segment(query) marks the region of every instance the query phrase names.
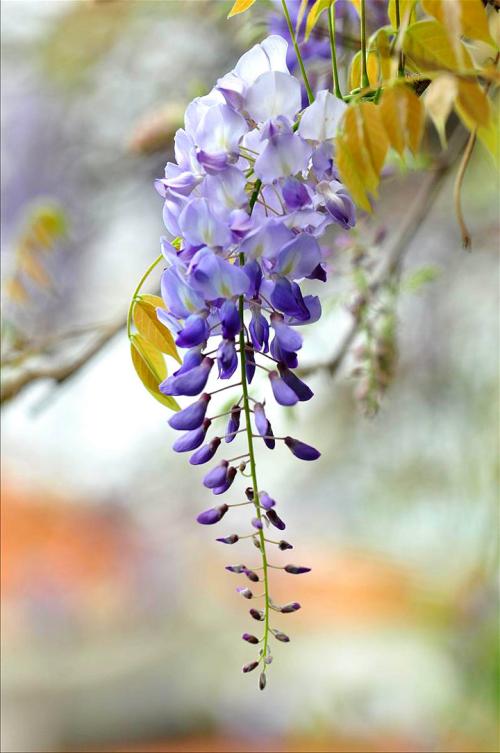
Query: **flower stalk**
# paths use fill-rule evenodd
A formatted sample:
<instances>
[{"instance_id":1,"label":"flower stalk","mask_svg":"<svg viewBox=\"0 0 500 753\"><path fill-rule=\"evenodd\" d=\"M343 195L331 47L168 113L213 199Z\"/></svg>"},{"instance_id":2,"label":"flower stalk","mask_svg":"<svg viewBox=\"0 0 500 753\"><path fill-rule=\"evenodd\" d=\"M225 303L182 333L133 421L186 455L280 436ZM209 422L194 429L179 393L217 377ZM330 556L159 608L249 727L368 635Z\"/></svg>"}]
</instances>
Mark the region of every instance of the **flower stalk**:
<instances>
[{"instance_id":1,"label":"flower stalk","mask_svg":"<svg viewBox=\"0 0 500 753\"><path fill-rule=\"evenodd\" d=\"M290 36L295 51L302 75L308 98L310 104L313 102L315 98L306 73L305 67L295 33L286 2L286 0L282 0L282 5Z\"/></svg>"},{"instance_id":2,"label":"flower stalk","mask_svg":"<svg viewBox=\"0 0 500 753\"><path fill-rule=\"evenodd\" d=\"M340 99L343 99L340 83L338 71L336 50L335 27L335 4L333 3L329 6L328 13L329 35L330 40L331 56L332 66L333 84L334 84L333 88L335 96Z\"/></svg>"}]
</instances>

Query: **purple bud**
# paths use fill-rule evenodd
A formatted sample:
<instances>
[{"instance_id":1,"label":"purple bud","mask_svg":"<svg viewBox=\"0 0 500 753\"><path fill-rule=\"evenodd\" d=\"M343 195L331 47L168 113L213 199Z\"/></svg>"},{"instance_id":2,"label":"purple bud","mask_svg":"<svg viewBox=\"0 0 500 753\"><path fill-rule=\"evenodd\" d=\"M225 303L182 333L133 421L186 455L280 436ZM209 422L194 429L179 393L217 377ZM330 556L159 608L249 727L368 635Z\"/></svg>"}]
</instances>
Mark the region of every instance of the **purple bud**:
<instances>
[{"instance_id":1,"label":"purple bud","mask_svg":"<svg viewBox=\"0 0 500 753\"><path fill-rule=\"evenodd\" d=\"M264 619L264 613L261 611L253 608L249 610L250 615L256 620L259 621L263 621Z\"/></svg>"},{"instance_id":2,"label":"purple bud","mask_svg":"<svg viewBox=\"0 0 500 753\"><path fill-rule=\"evenodd\" d=\"M301 321L306 321L310 319L311 315L305 303L299 287L297 283L292 283L284 277L279 277L276 281L271 296L271 302L275 308L287 315L295 318Z\"/></svg>"},{"instance_id":3,"label":"purple bud","mask_svg":"<svg viewBox=\"0 0 500 753\"><path fill-rule=\"evenodd\" d=\"M210 395L203 393L197 401L184 409L176 413L168 420L168 424L175 430L190 430L198 428L202 423L205 416L208 404L211 399Z\"/></svg>"},{"instance_id":4,"label":"purple bud","mask_svg":"<svg viewBox=\"0 0 500 753\"><path fill-rule=\"evenodd\" d=\"M221 463L214 468L206 474L203 480L203 484L208 488L215 488L219 487L225 483L227 475L228 469L228 460L222 460Z\"/></svg>"},{"instance_id":5,"label":"purple bud","mask_svg":"<svg viewBox=\"0 0 500 753\"><path fill-rule=\"evenodd\" d=\"M197 522L204 525L211 525L216 523L220 521L227 511L229 507L225 504L209 509L201 513L197 517Z\"/></svg>"},{"instance_id":6,"label":"purple bud","mask_svg":"<svg viewBox=\"0 0 500 753\"><path fill-rule=\"evenodd\" d=\"M240 425L241 407L236 405L231 409L231 414L227 426L225 439L226 443L230 443L235 437Z\"/></svg>"},{"instance_id":7,"label":"purple bud","mask_svg":"<svg viewBox=\"0 0 500 753\"><path fill-rule=\"evenodd\" d=\"M212 489L212 493L216 495L222 494L229 489L233 482L237 472L237 469L234 467L230 467L228 470L225 482L223 485L217 487Z\"/></svg>"},{"instance_id":8,"label":"purple bud","mask_svg":"<svg viewBox=\"0 0 500 753\"><path fill-rule=\"evenodd\" d=\"M294 405L298 402L298 398L296 394L284 381L278 374L276 371L272 371L269 376L273 393L276 400L280 405L289 406Z\"/></svg>"},{"instance_id":9,"label":"purple bud","mask_svg":"<svg viewBox=\"0 0 500 753\"><path fill-rule=\"evenodd\" d=\"M262 530L263 526L262 520L256 517L254 517L251 522L252 526L255 528L259 530Z\"/></svg>"},{"instance_id":10,"label":"purple bud","mask_svg":"<svg viewBox=\"0 0 500 753\"><path fill-rule=\"evenodd\" d=\"M199 449L190 457L189 462L194 465L203 464L211 460L215 454L221 442L220 437L216 437L207 444L203 446Z\"/></svg>"},{"instance_id":11,"label":"purple bud","mask_svg":"<svg viewBox=\"0 0 500 753\"><path fill-rule=\"evenodd\" d=\"M181 395L190 396L198 395L204 388L208 380L209 375L214 362L211 358L205 357L199 366L197 366L186 372L178 376L172 375L165 380L159 385L159 389L163 394L177 396Z\"/></svg>"},{"instance_id":12,"label":"purple bud","mask_svg":"<svg viewBox=\"0 0 500 753\"><path fill-rule=\"evenodd\" d=\"M226 544L234 544L238 542L239 540L239 536L235 534L232 534L226 537L217 538L216 541L219 542Z\"/></svg>"},{"instance_id":13,"label":"purple bud","mask_svg":"<svg viewBox=\"0 0 500 753\"><path fill-rule=\"evenodd\" d=\"M264 690L264 689L266 686L266 675L263 671L260 675L259 680L259 686L260 690Z\"/></svg>"},{"instance_id":14,"label":"purple bud","mask_svg":"<svg viewBox=\"0 0 500 753\"><path fill-rule=\"evenodd\" d=\"M245 587L239 587L236 589L238 593L240 593L244 598L248 599L252 599L253 598L253 594L251 590Z\"/></svg>"},{"instance_id":15,"label":"purple bud","mask_svg":"<svg viewBox=\"0 0 500 753\"><path fill-rule=\"evenodd\" d=\"M243 266L243 270L247 276L250 282L250 286L248 292L249 297L254 298L258 295L262 279L262 271L260 265L256 260L249 261Z\"/></svg>"},{"instance_id":16,"label":"purple bud","mask_svg":"<svg viewBox=\"0 0 500 753\"><path fill-rule=\"evenodd\" d=\"M273 659L272 655L269 654L269 655L265 657L264 662L266 665L270 665L272 663Z\"/></svg>"},{"instance_id":17,"label":"purple bud","mask_svg":"<svg viewBox=\"0 0 500 753\"><path fill-rule=\"evenodd\" d=\"M276 505L276 502L266 493L268 492L262 491L264 492L260 492L259 497L260 503L262 507L266 510L269 510Z\"/></svg>"},{"instance_id":18,"label":"purple bud","mask_svg":"<svg viewBox=\"0 0 500 753\"><path fill-rule=\"evenodd\" d=\"M252 487L247 487L245 490L245 494L247 498L249 501L253 501L254 497L254 492Z\"/></svg>"},{"instance_id":19,"label":"purple bud","mask_svg":"<svg viewBox=\"0 0 500 753\"><path fill-rule=\"evenodd\" d=\"M275 445L275 441L274 439L271 425L265 414L264 408L261 403L255 403L254 408L254 419L257 430L260 435L265 438L264 441L267 447L274 450Z\"/></svg>"},{"instance_id":20,"label":"purple bud","mask_svg":"<svg viewBox=\"0 0 500 753\"><path fill-rule=\"evenodd\" d=\"M246 576L250 581L255 582L259 582L260 579L257 573L248 569L245 569L244 572Z\"/></svg>"},{"instance_id":21,"label":"purple bud","mask_svg":"<svg viewBox=\"0 0 500 753\"><path fill-rule=\"evenodd\" d=\"M245 348L246 359L246 363L245 368L246 372L247 380L249 384L252 382L256 369L253 349L249 348Z\"/></svg>"},{"instance_id":22,"label":"purple bud","mask_svg":"<svg viewBox=\"0 0 500 753\"><path fill-rule=\"evenodd\" d=\"M186 352L183 359L182 365L172 375L176 377L188 372L200 365L203 359L203 356L201 352L201 348L196 347Z\"/></svg>"},{"instance_id":23,"label":"purple bud","mask_svg":"<svg viewBox=\"0 0 500 753\"><path fill-rule=\"evenodd\" d=\"M278 544L278 548L283 551L285 550L292 549L293 549L293 546L291 544L284 540L281 540Z\"/></svg>"},{"instance_id":24,"label":"purple bud","mask_svg":"<svg viewBox=\"0 0 500 753\"><path fill-rule=\"evenodd\" d=\"M286 526L283 520L279 517L274 509L271 509L267 511L266 515L270 523L274 526L280 530L285 530Z\"/></svg>"},{"instance_id":25,"label":"purple bud","mask_svg":"<svg viewBox=\"0 0 500 753\"><path fill-rule=\"evenodd\" d=\"M251 634L245 633L242 635L242 639L247 642L253 644L257 644L259 643L259 639Z\"/></svg>"},{"instance_id":26,"label":"purple bud","mask_svg":"<svg viewBox=\"0 0 500 753\"><path fill-rule=\"evenodd\" d=\"M288 177L283 184L282 189L283 198L288 209L293 211L294 210L300 209L309 204L310 206L311 200L309 194L305 185L296 178L292 177Z\"/></svg>"},{"instance_id":27,"label":"purple bud","mask_svg":"<svg viewBox=\"0 0 500 753\"><path fill-rule=\"evenodd\" d=\"M226 570L233 573L240 574L245 572L246 568L246 566L242 564L243 565L225 566Z\"/></svg>"},{"instance_id":28,"label":"purple bud","mask_svg":"<svg viewBox=\"0 0 500 753\"><path fill-rule=\"evenodd\" d=\"M252 541L255 547L260 550L261 548L259 537L258 539L257 536L253 536L252 539Z\"/></svg>"},{"instance_id":29,"label":"purple bud","mask_svg":"<svg viewBox=\"0 0 500 753\"><path fill-rule=\"evenodd\" d=\"M281 642L290 642L290 638L287 635L280 631L272 629L272 631L276 639Z\"/></svg>"},{"instance_id":30,"label":"purple bud","mask_svg":"<svg viewBox=\"0 0 500 753\"><path fill-rule=\"evenodd\" d=\"M242 671L243 673L247 673L252 671L259 665L259 661L255 661L247 664L243 666Z\"/></svg>"},{"instance_id":31,"label":"purple bud","mask_svg":"<svg viewBox=\"0 0 500 753\"><path fill-rule=\"evenodd\" d=\"M312 398L314 394L310 388L290 370L281 364L279 364L278 369L281 377L287 386L291 388L295 393L300 401L306 401Z\"/></svg>"},{"instance_id":32,"label":"purple bud","mask_svg":"<svg viewBox=\"0 0 500 753\"><path fill-rule=\"evenodd\" d=\"M292 602L281 607L279 611L282 613L291 613L297 611L301 608L301 605L297 602Z\"/></svg>"},{"instance_id":33,"label":"purple bud","mask_svg":"<svg viewBox=\"0 0 500 753\"><path fill-rule=\"evenodd\" d=\"M285 565L284 569L287 573L294 574L302 574L307 573L311 571L311 568L309 568L301 566L289 565Z\"/></svg>"},{"instance_id":34,"label":"purple bud","mask_svg":"<svg viewBox=\"0 0 500 753\"><path fill-rule=\"evenodd\" d=\"M238 308L232 300L226 300L220 310L220 319L222 327L222 335L224 339L233 339L240 333L241 325Z\"/></svg>"},{"instance_id":35,"label":"purple bud","mask_svg":"<svg viewBox=\"0 0 500 753\"><path fill-rule=\"evenodd\" d=\"M193 450L200 446L205 438L206 433L211 423L208 419L205 419L202 425L198 428L187 432L177 439L173 446L174 451L179 452L184 452Z\"/></svg>"},{"instance_id":36,"label":"purple bud","mask_svg":"<svg viewBox=\"0 0 500 753\"><path fill-rule=\"evenodd\" d=\"M307 461L312 461L318 459L321 454L317 449L300 441L287 436L284 441L293 454L300 459Z\"/></svg>"}]
</instances>

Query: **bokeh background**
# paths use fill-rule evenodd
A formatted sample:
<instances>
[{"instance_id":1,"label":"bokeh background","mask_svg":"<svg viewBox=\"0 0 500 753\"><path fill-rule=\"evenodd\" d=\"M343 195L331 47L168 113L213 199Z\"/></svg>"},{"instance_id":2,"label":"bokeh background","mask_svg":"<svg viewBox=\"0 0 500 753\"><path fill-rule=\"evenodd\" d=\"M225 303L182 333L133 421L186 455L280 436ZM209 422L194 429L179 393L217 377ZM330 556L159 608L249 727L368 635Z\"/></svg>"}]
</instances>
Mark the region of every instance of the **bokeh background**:
<instances>
[{"instance_id":1,"label":"bokeh background","mask_svg":"<svg viewBox=\"0 0 500 753\"><path fill-rule=\"evenodd\" d=\"M352 248L344 238L332 243L332 281L324 294L327 314L307 335L304 362L313 368L314 401L274 419L287 431L319 445L324 455L312 469L279 450L259 460L259 475L285 512L296 561L310 563L313 572L301 579L275 580L277 596L299 598L303 611L283 618L293 643L277 646L266 692L258 692L254 676L241 676L240 665L252 657L239 635L249 626L246 608L234 591L237 581L222 566L243 554L219 545L193 519L209 503L198 472L169 450L174 435L165 422L169 413L149 396L132 372L126 335L119 325L138 277L156 255L162 230L161 201L151 186L169 156L174 131L190 98L208 90L252 41L263 37L270 4L260 0L250 16L225 21L229 4L217 0L101 2L62 0L5 0L2 4L2 219L3 335L24 354L72 360L95 332L115 327L118 333L70 380L35 380L2 408L2 750L24 751L497 751L498 667L497 655L498 431L498 177L486 154L477 148L465 180L464 205L473 236L473 253L463 252L452 209L452 169L406 247L396 311L399 359L396 373L376 417L364 417L349 357L334 378L315 366L333 354L349 319L345 304L352 292ZM353 238L372 262L394 236L412 208L427 173L396 165L385 182L375 220L361 222Z\"/></svg>"}]
</instances>

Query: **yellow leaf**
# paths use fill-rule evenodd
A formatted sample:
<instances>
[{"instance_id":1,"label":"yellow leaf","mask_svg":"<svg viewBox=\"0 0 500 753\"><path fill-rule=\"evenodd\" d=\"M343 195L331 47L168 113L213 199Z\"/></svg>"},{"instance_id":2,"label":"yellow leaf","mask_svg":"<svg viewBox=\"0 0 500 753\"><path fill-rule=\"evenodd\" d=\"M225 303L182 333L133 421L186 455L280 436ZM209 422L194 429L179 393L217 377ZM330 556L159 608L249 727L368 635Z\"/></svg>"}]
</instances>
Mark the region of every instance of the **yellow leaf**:
<instances>
[{"instance_id":1,"label":"yellow leaf","mask_svg":"<svg viewBox=\"0 0 500 753\"><path fill-rule=\"evenodd\" d=\"M15 303L19 304L26 303L29 299L28 293L20 281L16 276L6 282L5 287L5 291L7 296Z\"/></svg>"},{"instance_id":2,"label":"yellow leaf","mask_svg":"<svg viewBox=\"0 0 500 753\"><path fill-rule=\"evenodd\" d=\"M487 128L490 122L491 116L491 109L489 100L484 91L478 83L472 81L458 80L458 93L456 101L456 110L459 115L468 122L472 122L474 126Z\"/></svg>"},{"instance_id":3,"label":"yellow leaf","mask_svg":"<svg viewBox=\"0 0 500 753\"><path fill-rule=\"evenodd\" d=\"M464 36L471 39L484 41L490 45L494 44L489 31L488 18L482 0L422 0L422 7L424 11L441 22L449 35L458 38Z\"/></svg>"},{"instance_id":4,"label":"yellow leaf","mask_svg":"<svg viewBox=\"0 0 500 753\"><path fill-rule=\"evenodd\" d=\"M376 88L393 77L390 43L388 33L383 29L379 29L369 40L367 51L367 70L370 86ZM361 83L361 53L359 50L352 59L349 74L349 80L350 88L353 89L360 87Z\"/></svg>"},{"instance_id":5,"label":"yellow leaf","mask_svg":"<svg viewBox=\"0 0 500 753\"><path fill-rule=\"evenodd\" d=\"M163 300L160 296L149 294L141 294L140 299L152 305L156 308L165 308L165 304Z\"/></svg>"},{"instance_id":6,"label":"yellow leaf","mask_svg":"<svg viewBox=\"0 0 500 753\"><path fill-rule=\"evenodd\" d=\"M405 101L401 95L402 87L398 87L385 88L380 103L380 109L383 124L391 146L402 156L406 145L405 124L406 126L406 108Z\"/></svg>"},{"instance_id":7,"label":"yellow leaf","mask_svg":"<svg viewBox=\"0 0 500 753\"><path fill-rule=\"evenodd\" d=\"M424 20L409 26L403 40L403 50L407 57L421 70L446 69L451 72L472 68L472 61L469 53L463 44L457 39L454 44L450 40L449 36L442 24L433 20Z\"/></svg>"},{"instance_id":8,"label":"yellow leaf","mask_svg":"<svg viewBox=\"0 0 500 753\"><path fill-rule=\"evenodd\" d=\"M416 0L399 0L399 6L400 24L402 25L413 22L415 18L415 8ZM389 0L388 7L388 14L391 25L394 30L397 29L396 6L396 0Z\"/></svg>"},{"instance_id":9,"label":"yellow leaf","mask_svg":"<svg viewBox=\"0 0 500 753\"><path fill-rule=\"evenodd\" d=\"M134 304L133 313L133 319L139 333L159 350L164 353L173 357L181 364L181 361L171 333L157 318L155 306L150 303L140 299Z\"/></svg>"},{"instance_id":10,"label":"yellow leaf","mask_svg":"<svg viewBox=\"0 0 500 753\"><path fill-rule=\"evenodd\" d=\"M426 110L432 121L438 133L443 150L446 147L446 124L456 98L458 88L457 85L457 80L454 76L445 73L433 80L426 91L424 97L424 103Z\"/></svg>"},{"instance_id":11,"label":"yellow leaf","mask_svg":"<svg viewBox=\"0 0 500 753\"><path fill-rule=\"evenodd\" d=\"M344 134L339 134L336 139L335 161L341 180L348 189L353 199L358 206L368 212L371 212L371 206L367 196L362 176L359 171L359 165L351 152L347 138Z\"/></svg>"},{"instance_id":12,"label":"yellow leaf","mask_svg":"<svg viewBox=\"0 0 500 753\"><path fill-rule=\"evenodd\" d=\"M491 118L488 127L480 127L477 131L477 137L488 151L492 157L495 164L500 168L500 115L498 108Z\"/></svg>"},{"instance_id":13,"label":"yellow leaf","mask_svg":"<svg viewBox=\"0 0 500 753\"><path fill-rule=\"evenodd\" d=\"M315 0L308 14L306 22L305 33L305 40L307 41L322 12L335 2L335 0Z\"/></svg>"},{"instance_id":14,"label":"yellow leaf","mask_svg":"<svg viewBox=\"0 0 500 753\"><path fill-rule=\"evenodd\" d=\"M390 88L385 89L381 99L380 106L381 118L391 146L402 156L405 148L409 147L414 154L418 152L423 132L424 118L424 111L423 104L411 88L403 84L399 84Z\"/></svg>"},{"instance_id":15,"label":"yellow leaf","mask_svg":"<svg viewBox=\"0 0 500 753\"><path fill-rule=\"evenodd\" d=\"M347 140L349 150L356 162L357 170L363 180L364 186L366 191L375 194L378 186L379 177L376 173L369 153L366 147L365 140L364 123L359 106L353 105L345 111L342 127Z\"/></svg>"},{"instance_id":16,"label":"yellow leaf","mask_svg":"<svg viewBox=\"0 0 500 753\"><path fill-rule=\"evenodd\" d=\"M41 288L52 288L51 279L42 265L39 260L36 252L31 251L22 255L19 261L20 269L26 274Z\"/></svg>"},{"instance_id":17,"label":"yellow leaf","mask_svg":"<svg viewBox=\"0 0 500 753\"><path fill-rule=\"evenodd\" d=\"M371 160L374 171L379 177L383 167L389 146L388 140L381 117L380 108L375 104L368 102L363 102L358 107L363 125L366 148Z\"/></svg>"},{"instance_id":18,"label":"yellow leaf","mask_svg":"<svg viewBox=\"0 0 500 753\"><path fill-rule=\"evenodd\" d=\"M242 13L246 11L254 4L255 0L236 0L228 15L228 19L234 16Z\"/></svg>"},{"instance_id":19,"label":"yellow leaf","mask_svg":"<svg viewBox=\"0 0 500 753\"><path fill-rule=\"evenodd\" d=\"M131 356L133 364L137 374L145 387L159 402L173 410L177 410L180 408L174 398L162 394L159 390L159 384L167 377L167 370L163 357L159 351L140 335L133 335L131 339Z\"/></svg>"}]
</instances>

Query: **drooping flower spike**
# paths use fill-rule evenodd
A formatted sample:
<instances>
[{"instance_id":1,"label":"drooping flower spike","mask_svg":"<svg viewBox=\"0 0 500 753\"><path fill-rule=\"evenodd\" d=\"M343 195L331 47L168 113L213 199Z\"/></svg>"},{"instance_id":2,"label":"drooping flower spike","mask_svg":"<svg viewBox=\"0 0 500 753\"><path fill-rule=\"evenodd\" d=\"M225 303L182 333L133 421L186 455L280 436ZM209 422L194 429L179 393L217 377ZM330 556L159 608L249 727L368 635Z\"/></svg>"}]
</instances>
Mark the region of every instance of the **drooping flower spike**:
<instances>
[{"instance_id":1,"label":"drooping flower spike","mask_svg":"<svg viewBox=\"0 0 500 753\"><path fill-rule=\"evenodd\" d=\"M301 328L318 320L322 314L318 295L306 295L301 288L304 278L320 287L327 277L319 241L329 227L349 228L355 224L354 204L338 179L333 156L333 139L346 105L327 90L318 92L315 101L304 107L300 81L289 71L288 44L281 36L272 35L243 55L232 71L220 79L208 95L197 98L187 107L184 126L175 135L175 161L167 164L164 177L154 183L164 201L163 216L167 232L177 240L161 239L165 268L160 286L164 306L157 309L158 320L170 329L179 348L185 349L182 365L158 387L163 395L194 398L168 421L171 428L181 433L172 446L176 452L188 453L191 466L203 465L202 486L217 497L230 491L231 501L205 508L196 520L208 527L230 519L231 507L250 506L247 530L225 533L216 539L224 545L255 544L244 556L251 564L226 565L228 571L246 579L247 585L238 585L237 593L254 603L248 614L263 627L260 637L244 632L243 641L258 647L258 654L243 667L244 674L260 667L259 688L265 689L273 639L285 644L291 639L274 624L273 612L286 615L301 609L296 600L279 606L272 601L270 571L276 568L293 575L310 572L307 566L279 563L280 552L294 548L286 540L273 538L271 530L285 531L286 524L273 497L258 484L256 461L258 447L278 453L286 446L296 458L310 462L321 456L318 450L295 438L276 435L269 419L267 398L287 407L313 398L313 391L295 374L304 338ZM231 389L230 401L220 414L211 409L213 394ZM267 394L250 395L250 385L257 372L268 374L262 383ZM235 483L240 473L246 478L244 491Z\"/></svg>"}]
</instances>

